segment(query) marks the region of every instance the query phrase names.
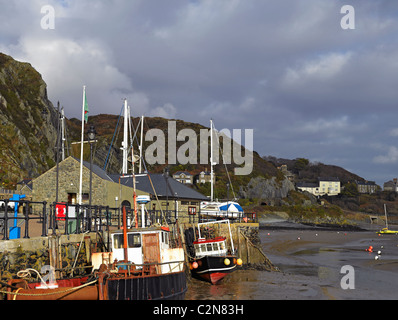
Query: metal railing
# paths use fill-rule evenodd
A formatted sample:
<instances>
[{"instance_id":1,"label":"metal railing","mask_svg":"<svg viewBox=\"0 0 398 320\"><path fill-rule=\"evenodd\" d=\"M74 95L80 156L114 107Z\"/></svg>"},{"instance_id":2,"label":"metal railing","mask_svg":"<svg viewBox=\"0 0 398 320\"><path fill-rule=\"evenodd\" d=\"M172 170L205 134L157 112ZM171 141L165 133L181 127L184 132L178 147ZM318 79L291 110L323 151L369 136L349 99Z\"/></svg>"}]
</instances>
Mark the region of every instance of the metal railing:
<instances>
[{"instance_id":1,"label":"metal railing","mask_svg":"<svg viewBox=\"0 0 398 320\"><path fill-rule=\"evenodd\" d=\"M94 232L109 231L110 228L118 229L122 228L123 214L122 208L112 208L108 206L86 205L74 205L62 202L49 204L46 202L36 202L25 200L16 201L12 200L4 200L0 208L0 234L4 235L2 240L9 240L11 229L18 228L24 232L20 236L24 238L31 238L32 221L41 224L39 232L37 225L35 228L35 236L40 236L45 237L50 234L81 234L87 232ZM140 227L144 225L146 227L167 222L168 225L174 225L178 222L191 224L228 218L228 216L223 215L208 217L200 213L193 215L186 212L171 210L145 210L145 214L142 216L141 209L137 210L137 214L130 208L126 207L127 224L129 228L137 226ZM238 222L257 222L257 216L253 213L246 213L231 218L231 223ZM18 213L12 207L18 204ZM144 224L141 222L144 216Z\"/></svg>"}]
</instances>

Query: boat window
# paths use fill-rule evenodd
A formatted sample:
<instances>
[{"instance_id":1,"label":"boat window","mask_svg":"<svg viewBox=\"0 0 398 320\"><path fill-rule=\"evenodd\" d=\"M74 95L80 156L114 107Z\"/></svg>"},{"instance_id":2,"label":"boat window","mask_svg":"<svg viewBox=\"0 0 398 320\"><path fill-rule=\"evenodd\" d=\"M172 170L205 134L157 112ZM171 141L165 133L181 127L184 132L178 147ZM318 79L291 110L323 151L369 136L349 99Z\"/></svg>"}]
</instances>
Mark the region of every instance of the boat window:
<instances>
[{"instance_id":1,"label":"boat window","mask_svg":"<svg viewBox=\"0 0 398 320\"><path fill-rule=\"evenodd\" d=\"M137 233L135 234L128 234L128 248L136 248L141 247L141 235ZM123 234L114 234L114 238L113 245L114 249L119 249L123 248Z\"/></svg>"},{"instance_id":2,"label":"boat window","mask_svg":"<svg viewBox=\"0 0 398 320\"><path fill-rule=\"evenodd\" d=\"M206 252L206 245L204 244L202 245L201 246L201 250L202 252Z\"/></svg>"},{"instance_id":3,"label":"boat window","mask_svg":"<svg viewBox=\"0 0 398 320\"><path fill-rule=\"evenodd\" d=\"M115 234L114 237L114 241L113 245L114 249L118 249L123 248L123 235L121 234Z\"/></svg>"},{"instance_id":4,"label":"boat window","mask_svg":"<svg viewBox=\"0 0 398 320\"><path fill-rule=\"evenodd\" d=\"M219 250L218 247L218 243L213 243L213 249L214 251L218 251Z\"/></svg>"},{"instance_id":5,"label":"boat window","mask_svg":"<svg viewBox=\"0 0 398 320\"><path fill-rule=\"evenodd\" d=\"M162 232L162 241L163 243L168 244L169 242L169 234L166 232Z\"/></svg>"},{"instance_id":6,"label":"boat window","mask_svg":"<svg viewBox=\"0 0 398 320\"><path fill-rule=\"evenodd\" d=\"M138 233L134 233L136 234L128 234L128 247L131 248L136 248L141 247L141 235Z\"/></svg>"},{"instance_id":7,"label":"boat window","mask_svg":"<svg viewBox=\"0 0 398 320\"><path fill-rule=\"evenodd\" d=\"M207 251L212 251L212 245L213 244L209 243L207 245Z\"/></svg>"},{"instance_id":8,"label":"boat window","mask_svg":"<svg viewBox=\"0 0 398 320\"><path fill-rule=\"evenodd\" d=\"M221 242L220 243L220 250L224 250L225 248L225 241Z\"/></svg>"}]
</instances>

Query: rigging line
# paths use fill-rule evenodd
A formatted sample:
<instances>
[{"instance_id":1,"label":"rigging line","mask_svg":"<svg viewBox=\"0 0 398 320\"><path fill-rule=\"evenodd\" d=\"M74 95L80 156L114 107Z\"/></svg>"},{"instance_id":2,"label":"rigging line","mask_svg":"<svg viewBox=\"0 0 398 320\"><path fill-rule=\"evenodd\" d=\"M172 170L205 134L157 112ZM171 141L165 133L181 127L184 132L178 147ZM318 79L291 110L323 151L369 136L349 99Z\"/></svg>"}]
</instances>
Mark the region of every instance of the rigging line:
<instances>
[{"instance_id":1,"label":"rigging line","mask_svg":"<svg viewBox=\"0 0 398 320\"><path fill-rule=\"evenodd\" d=\"M234 199L236 199L236 198L232 182L231 181L227 166L226 165L223 150L221 149L221 145L219 142L219 136L218 131L215 131L216 137L217 137L216 142L218 145L219 149L221 152L223 163L227 174L228 180L230 184ZM232 138L229 138L230 139L232 143L232 148L233 146L233 142ZM214 120L213 123L213 125L215 128L214 124ZM224 136L228 138L228 137L226 135ZM223 137L223 141L224 143L224 139Z\"/></svg>"},{"instance_id":2,"label":"rigging line","mask_svg":"<svg viewBox=\"0 0 398 320\"><path fill-rule=\"evenodd\" d=\"M130 147L128 150L128 155L130 155L130 153L133 148L134 139L136 140L138 147L139 145L137 134L139 126L141 122L141 117L136 127L134 127L134 123L133 122L134 118L128 122L131 124L129 125L130 141ZM134 135L132 135L132 128L134 132Z\"/></svg>"},{"instance_id":3,"label":"rigging line","mask_svg":"<svg viewBox=\"0 0 398 320\"><path fill-rule=\"evenodd\" d=\"M139 160L142 161L142 162L144 170L145 171L147 175L153 191L155 195L156 201L160 209L162 218L166 224L167 226L168 224L164 214L162 207L159 200L158 196L151 179L150 174L147 168L146 164L144 160L144 155L142 152L142 158ZM137 141L136 141L139 146L138 139L138 138L135 134L134 137ZM147 123L148 122L145 122L146 126L147 126L148 130L150 129ZM137 125L137 130L138 132L139 125ZM143 147L142 145L141 147ZM141 122L141 119L140 120Z\"/></svg>"},{"instance_id":4,"label":"rigging line","mask_svg":"<svg viewBox=\"0 0 398 320\"><path fill-rule=\"evenodd\" d=\"M123 107L122 107L118 120L114 133L108 153L107 158L106 158L103 170L106 171L107 166L110 155L112 148L113 144L116 134L116 132L118 128L121 117L121 115L123 111Z\"/></svg>"}]
</instances>

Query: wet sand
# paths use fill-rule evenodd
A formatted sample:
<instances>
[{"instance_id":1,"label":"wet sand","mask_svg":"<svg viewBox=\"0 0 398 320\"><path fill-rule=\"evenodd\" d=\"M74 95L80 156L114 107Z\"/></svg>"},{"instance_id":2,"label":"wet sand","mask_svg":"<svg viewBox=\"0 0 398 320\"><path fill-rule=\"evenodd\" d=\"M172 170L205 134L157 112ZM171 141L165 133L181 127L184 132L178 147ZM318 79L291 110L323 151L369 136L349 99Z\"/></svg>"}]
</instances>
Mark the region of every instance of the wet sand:
<instances>
[{"instance_id":1,"label":"wet sand","mask_svg":"<svg viewBox=\"0 0 398 320\"><path fill-rule=\"evenodd\" d=\"M398 235L379 235L373 230L359 232L355 231L320 230L309 228L295 228L279 230L271 227L271 229L261 229L259 234L261 239L263 250L280 272L271 272L251 270L238 270L223 280L221 284L214 286L195 280L190 284L186 299L215 300L219 299L228 300L320 300L363 299L398 299ZM346 265L352 266L354 271L354 289L342 290L341 281L346 274L341 272L341 268ZM367 251L368 247L373 245L373 253ZM374 259L380 249L381 253L378 260Z\"/></svg>"}]
</instances>

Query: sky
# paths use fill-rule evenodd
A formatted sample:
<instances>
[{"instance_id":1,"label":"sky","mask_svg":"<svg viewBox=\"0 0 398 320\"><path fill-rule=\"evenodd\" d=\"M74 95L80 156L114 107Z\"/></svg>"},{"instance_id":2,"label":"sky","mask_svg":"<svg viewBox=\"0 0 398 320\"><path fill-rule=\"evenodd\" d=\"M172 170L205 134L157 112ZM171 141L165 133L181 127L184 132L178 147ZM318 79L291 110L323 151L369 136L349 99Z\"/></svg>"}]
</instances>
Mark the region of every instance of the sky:
<instances>
[{"instance_id":1,"label":"sky","mask_svg":"<svg viewBox=\"0 0 398 320\"><path fill-rule=\"evenodd\" d=\"M311 161L340 166L380 185L398 176L398 0L113 0L0 0L0 51L20 61L28 62L40 72L48 86L48 95L54 106L59 100L68 118L81 118L82 86L86 86L90 114L119 114L125 97L128 101L134 116L157 116L209 125L212 118L217 129L253 129L254 149L261 155L292 159L302 157ZM350 11L341 9L350 4Z\"/></svg>"}]
</instances>

